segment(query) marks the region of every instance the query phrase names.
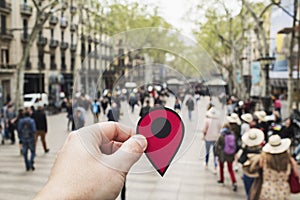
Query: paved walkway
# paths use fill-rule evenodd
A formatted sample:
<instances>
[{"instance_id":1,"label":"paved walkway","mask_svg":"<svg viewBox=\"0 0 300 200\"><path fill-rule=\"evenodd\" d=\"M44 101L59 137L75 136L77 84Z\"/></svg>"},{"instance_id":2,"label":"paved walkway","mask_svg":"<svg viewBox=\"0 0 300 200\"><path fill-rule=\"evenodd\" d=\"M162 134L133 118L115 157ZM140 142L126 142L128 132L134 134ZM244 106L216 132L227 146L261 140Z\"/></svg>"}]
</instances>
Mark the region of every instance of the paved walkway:
<instances>
[{"instance_id":1,"label":"paved walkway","mask_svg":"<svg viewBox=\"0 0 300 200\"><path fill-rule=\"evenodd\" d=\"M194 138L192 143L182 157L171 165L163 178L154 171L147 173L129 173L127 180L127 200L154 199L160 200L179 199L210 199L219 200L230 199L235 200L245 199L240 170L236 175L238 187L238 192L232 192L229 176L225 168L225 186L217 185L218 176L212 172L212 161L207 171L204 167L204 142L201 140L202 136L201 132L202 126L201 122L203 118L208 100L199 101L198 106L200 115L191 122L186 121L186 136ZM40 141L37 148L36 169L34 172L25 172L24 164L17 145L10 145L8 144L0 146L0 200L21 200L32 199L37 192L42 188L46 181L56 156L56 152L59 150L68 134L66 130L66 125L67 121L65 113L48 117L49 129L48 141L50 149L49 154L44 154ZM138 110L137 108L134 115L126 111L131 109L123 103L123 114L121 122L127 124L132 124L136 123ZM184 120L186 120L187 112L184 110L182 114ZM292 195L293 200L299 199L300 195ZM89 115L89 121L91 121L91 116ZM101 120L105 120L104 116Z\"/></svg>"}]
</instances>

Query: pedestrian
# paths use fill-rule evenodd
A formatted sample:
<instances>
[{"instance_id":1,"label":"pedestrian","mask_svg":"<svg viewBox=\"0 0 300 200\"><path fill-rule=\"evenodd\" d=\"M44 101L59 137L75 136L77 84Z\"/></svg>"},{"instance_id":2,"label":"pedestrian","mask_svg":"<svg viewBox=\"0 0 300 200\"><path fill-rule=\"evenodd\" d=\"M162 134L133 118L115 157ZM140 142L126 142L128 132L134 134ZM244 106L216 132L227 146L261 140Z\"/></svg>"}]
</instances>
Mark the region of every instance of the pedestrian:
<instances>
[{"instance_id":1,"label":"pedestrian","mask_svg":"<svg viewBox=\"0 0 300 200\"><path fill-rule=\"evenodd\" d=\"M4 132L3 117L3 111L1 108L0 115L0 131L1 139L1 143L4 144L5 137Z\"/></svg>"},{"instance_id":2,"label":"pedestrian","mask_svg":"<svg viewBox=\"0 0 300 200\"><path fill-rule=\"evenodd\" d=\"M178 98L175 99L174 109L178 114L181 110L181 105Z\"/></svg>"},{"instance_id":3,"label":"pedestrian","mask_svg":"<svg viewBox=\"0 0 300 200\"><path fill-rule=\"evenodd\" d=\"M226 107L227 111L227 115L230 116L233 112L234 106L232 102L232 100L230 97L227 101Z\"/></svg>"},{"instance_id":4,"label":"pedestrian","mask_svg":"<svg viewBox=\"0 0 300 200\"><path fill-rule=\"evenodd\" d=\"M119 109L116 103L114 102L113 102L110 109L109 110L107 114L108 120L109 121L113 121L117 122L119 121L120 113Z\"/></svg>"},{"instance_id":5,"label":"pedestrian","mask_svg":"<svg viewBox=\"0 0 300 200\"><path fill-rule=\"evenodd\" d=\"M98 99L95 99L93 103L91 105L91 109L94 119L94 123L98 123L99 121L99 116L101 112L100 107L100 102L99 104Z\"/></svg>"},{"instance_id":6,"label":"pedestrian","mask_svg":"<svg viewBox=\"0 0 300 200\"><path fill-rule=\"evenodd\" d=\"M34 119L36 126L35 143L35 148L36 148L38 139L40 136L43 147L45 153L47 153L51 150L47 147L46 139L47 131L47 120L46 115L42 106L38 106L37 110L36 110L32 116L33 120Z\"/></svg>"},{"instance_id":7,"label":"pedestrian","mask_svg":"<svg viewBox=\"0 0 300 200\"><path fill-rule=\"evenodd\" d=\"M103 114L106 114L106 110L108 106L108 98L105 96L103 96L101 100L101 105L103 112Z\"/></svg>"},{"instance_id":8,"label":"pedestrian","mask_svg":"<svg viewBox=\"0 0 300 200\"><path fill-rule=\"evenodd\" d=\"M157 107L163 106L163 102L160 95L159 95L155 98L154 99L154 106Z\"/></svg>"},{"instance_id":9,"label":"pedestrian","mask_svg":"<svg viewBox=\"0 0 300 200\"><path fill-rule=\"evenodd\" d=\"M280 116L281 116L281 107L282 107L280 99L276 98L274 101L274 106L276 111L278 111Z\"/></svg>"},{"instance_id":10,"label":"pedestrian","mask_svg":"<svg viewBox=\"0 0 300 200\"><path fill-rule=\"evenodd\" d=\"M243 168L243 173L242 177L245 190L247 197L248 200L249 200L249 196L251 187L255 179L255 178L259 178L260 174L258 172L260 155L262 147L262 143L264 142L264 134L260 129L252 128L245 133L242 138L243 145L242 149L242 153L238 161L242 164Z\"/></svg>"},{"instance_id":11,"label":"pedestrian","mask_svg":"<svg viewBox=\"0 0 300 200\"><path fill-rule=\"evenodd\" d=\"M192 112L194 109L194 101L192 97L193 96L189 96L188 100L186 101L186 105L188 109L188 115L190 122L192 119Z\"/></svg>"},{"instance_id":12,"label":"pedestrian","mask_svg":"<svg viewBox=\"0 0 300 200\"><path fill-rule=\"evenodd\" d=\"M77 130L83 127L84 127L85 123L85 109L82 107L78 107L76 108L75 109L74 122L72 126L72 131Z\"/></svg>"},{"instance_id":13,"label":"pedestrian","mask_svg":"<svg viewBox=\"0 0 300 200\"><path fill-rule=\"evenodd\" d=\"M72 102L71 100L67 100L66 108L67 112L67 120L68 118L67 127L68 132L70 130L69 126L70 128L70 124L72 124L73 120L73 111Z\"/></svg>"},{"instance_id":14,"label":"pedestrian","mask_svg":"<svg viewBox=\"0 0 300 200\"><path fill-rule=\"evenodd\" d=\"M220 178L218 181L218 183L224 184L224 162L227 162L227 168L231 178L232 186L233 191L237 191L237 187L235 175L233 169L232 163L233 163L235 153L237 148L236 147L236 142L234 134L230 129L230 125L228 124L224 124L223 128L221 130L221 134L218 139L216 143L216 154L218 157L219 162Z\"/></svg>"},{"instance_id":15,"label":"pedestrian","mask_svg":"<svg viewBox=\"0 0 300 200\"><path fill-rule=\"evenodd\" d=\"M268 141L268 136L269 126L267 122L266 113L265 111L258 111L253 114L256 115L258 119L258 124L257 122L256 128L257 128L263 131L264 133L265 139L265 143L269 142Z\"/></svg>"},{"instance_id":16,"label":"pedestrian","mask_svg":"<svg viewBox=\"0 0 300 200\"><path fill-rule=\"evenodd\" d=\"M241 134L240 136L241 128L241 121L238 115L239 114L233 113L231 115L227 117L228 123L229 121L230 129L231 130L232 130L235 136L236 144L236 149L235 158L233 164L235 172L236 171L238 171L238 157L237 153L241 147L242 142L241 141Z\"/></svg>"},{"instance_id":17,"label":"pedestrian","mask_svg":"<svg viewBox=\"0 0 300 200\"><path fill-rule=\"evenodd\" d=\"M292 141L294 138L294 130L292 126L292 123L290 118L288 118L285 120L285 124L280 131L279 134L282 139L287 138L291 139Z\"/></svg>"},{"instance_id":18,"label":"pedestrian","mask_svg":"<svg viewBox=\"0 0 300 200\"><path fill-rule=\"evenodd\" d=\"M138 105L138 101L135 93L133 91L130 95L129 100L129 102L128 102L131 107L131 112L134 113L134 108L137 103Z\"/></svg>"},{"instance_id":19,"label":"pedestrian","mask_svg":"<svg viewBox=\"0 0 300 200\"><path fill-rule=\"evenodd\" d=\"M250 124L253 120L253 118L252 114L248 113L241 115L242 122L241 127L241 131L240 135L243 136L243 134L249 130L250 128Z\"/></svg>"},{"instance_id":20,"label":"pedestrian","mask_svg":"<svg viewBox=\"0 0 300 200\"><path fill-rule=\"evenodd\" d=\"M10 137L11 143L12 145L15 144L15 131L14 133L16 126L16 124L15 123L17 119L17 116L14 109L13 105L10 104L8 107L7 111L6 112L6 124L8 128L8 133Z\"/></svg>"},{"instance_id":21,"label":"pedestrian","mask_svg":"<svg viewBox=\"0 0 300 200\"><path fill-rule=\"evenodd\" d=\"M290 187L288 182L289 176L291 172L291 168L295 171L296 176L300 177L300 176L297 164L293 158L290 155L288 151L291 143L291 139L281 139L279 135L272 135L269 139L268 143L262 148L263 152L260 161L260 166L263 170L263 180L260 194L259 199L264 200L274 199L274 198L283 200L286 199L290 199Z\"/></svg>"},{"instance_id":22,"label":"pedestrian","mask_svg":"<svg viewBox=\"0 0 300 200\"><path fill-rule=\"evenodd\" d=\"M25 117L19 120L18 125L18 131L20 132L20 136L22 140L23 154L24 159L25 163L26 171L33 170L35 170L34 164L35 152L35 136L36 128L35 121L29 116L29 112L25 112ZM30 159L28 159L28 151L29 149L31 154Z\"/></svg>"},{"instance_id":23,"label":"pedestrian","mask_svg":"<svg viewBox=\"0 0 300 200\"><path fill-rule=\"evenodd\" d=\"M208 169L208 165L210 150L211 146L213 149L214 171L214 173L216 173L217 163L215 152L215 144L220 134L221 124L217 111L213 106L211 109L207 111L206 116L206 118L204 122L203 133L203 138L205 141L206 153L205 164L205 168Z\"/></svg>"},{"instance_id":24,"label":"pedestrian","mask_svg":"<svg viewBox=\"0 0 300 200\"><path fill-rule=\"evenodd\" d=\"M17 118L16 123L17 126L20 120L21 119L25 117L24 109L19 109ZM21 134L17 128L18 137L19 141L20 155L23 155L22 144L22 139Z\"/></svg>"},{"instance_id":25,"label":"pedestrian","mask_svg":"<svg viewBox=\"0 0 300 200\"><path fill-rule=\"evenodd\" d=\"M145 115L146 117L146 114L148 114L151 108L150 104L150 100L148 98L146 101L146 106L142 107L139 115L142 119Z\"/></svg>"},{"instance_id":26,"label":"pedestrian","mask_svg":"<svg viewBox=\"0 0 300 200\"><path fill-rule=\"evenodd\" d=\"M1 144L3 145L5 144L5 140L8 139L9 139L8 126L7 120L7 116L6 116L8 108L9 102L5 103L1 110L3 121L3 131L2 140Z\"/></svg>"}]
</instances>

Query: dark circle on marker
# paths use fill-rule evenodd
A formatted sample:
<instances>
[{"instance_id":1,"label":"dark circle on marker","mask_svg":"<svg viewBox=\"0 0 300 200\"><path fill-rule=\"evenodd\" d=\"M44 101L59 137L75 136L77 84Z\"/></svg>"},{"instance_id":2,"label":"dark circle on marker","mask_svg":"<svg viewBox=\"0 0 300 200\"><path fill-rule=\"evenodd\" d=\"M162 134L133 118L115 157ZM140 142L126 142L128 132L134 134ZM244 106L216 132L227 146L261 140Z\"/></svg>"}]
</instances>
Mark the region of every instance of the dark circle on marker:
<instances>
[{"instance_id":1,"label":"dark circle on marker","mask_svg":"<svg viewBox=\"0 0 300 200\"><path fill-rule=\"evenodd\" d=\"M170 121L164 118L158 118L154 120L151 126L151 130L154 136L158 138L167 138L171 131L171 126Z\"/></svg>"}]
</instances>

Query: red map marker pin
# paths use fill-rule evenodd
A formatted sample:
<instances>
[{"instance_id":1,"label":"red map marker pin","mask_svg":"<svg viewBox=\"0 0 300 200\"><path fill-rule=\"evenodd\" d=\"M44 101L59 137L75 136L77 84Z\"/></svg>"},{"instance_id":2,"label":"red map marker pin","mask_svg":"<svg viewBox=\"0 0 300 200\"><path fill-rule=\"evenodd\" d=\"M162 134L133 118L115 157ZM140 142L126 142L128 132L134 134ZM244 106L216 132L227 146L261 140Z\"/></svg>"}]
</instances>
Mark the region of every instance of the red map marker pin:
<instances>
[{"instance_id":1,"label":"red map marker pin","mask_svg":"<svg viewBox=\"0 0 300 200\"><path fill-rule=\"evenodd\" d=\"M184 125L179 115L174 111L168 108L162 107L152 109L146 116L145 116L139 120L137 128L137 133L145 136L147 140L148 144L147 148L145 151L146 155L152 164L162 177L165 173L176 154L182 142L184 135Z\"/></svg>"}]
</instances>

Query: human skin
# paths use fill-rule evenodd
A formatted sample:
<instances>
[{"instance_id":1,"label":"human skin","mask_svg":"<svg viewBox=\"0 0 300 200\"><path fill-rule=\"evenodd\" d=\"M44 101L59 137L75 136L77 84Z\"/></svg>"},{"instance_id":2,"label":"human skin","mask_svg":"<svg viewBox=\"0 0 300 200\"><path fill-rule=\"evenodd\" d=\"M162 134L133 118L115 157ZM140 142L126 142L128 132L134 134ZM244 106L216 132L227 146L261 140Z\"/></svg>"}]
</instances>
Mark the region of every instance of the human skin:
<instances>
[{"instance_id":1,"label":"human skin","mask_svg":"<svg viewBox=\"0 0 300 200\"><path fill-rule=\"evenodd\" d=\"M37 195L34 200L58 199L62 200L70 199L74 200L81 199L81 200L88 199L116 199L122 189L127 174L131 167L141 156L147 146L147 142L144 136L135 134L133 130L114 122L104 122L80 129L70 134L62 148L58 154L47 183Z\"/></svg>"}]
</instances>

